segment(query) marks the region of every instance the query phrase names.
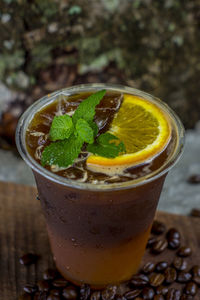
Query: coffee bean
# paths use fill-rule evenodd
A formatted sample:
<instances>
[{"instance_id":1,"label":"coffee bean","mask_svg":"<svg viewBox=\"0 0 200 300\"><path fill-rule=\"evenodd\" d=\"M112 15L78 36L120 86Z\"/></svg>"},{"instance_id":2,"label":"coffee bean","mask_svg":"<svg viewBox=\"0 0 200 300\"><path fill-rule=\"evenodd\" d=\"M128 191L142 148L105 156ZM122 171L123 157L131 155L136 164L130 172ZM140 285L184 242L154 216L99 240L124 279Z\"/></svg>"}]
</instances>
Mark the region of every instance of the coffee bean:
<instances>
[{"instance_id":1,"label":"coffee bean","mask_svg":"<svg viewBox=\"0 0 200 300\"><path fill-rule=\"evenodd\" d=\"M166 300L180 300L181 295L181 291L173 288L169 289L169 290L166 296Z\"/></svg>"},{"instance_id":2,"label":"coffee bean","mask_svg":"<svg viewBox=\"0 0 200 300\"><path fill-rule=\"evenodd\" d=\"M141 294L141 290L137 289L129 291L127 291L123 296L128 300L134 299Z\"/></svg>"},{"instance_id":3,"label":"coffee bean","mask_svg":"<svg viewBox=\"0 0 200 300\"><path fill-rule=\"evenodd\" d=\"M19 296L18 300L32 300L32 299L31 295L27 293L23 293L23 294Z\"/></svg>"},{"instance_id":4,"label":"coffee bean","mask_svg":"<svg viewBox=\"0 0 200 300\"><path fill-rule=\"evenodd\" d=\"M152 262L148 262L143 266L142 271L143 273L148 274L154 271L155 267L155 264Z\"/></svg>"},{"instance_id":5,"label":"coffee bean","mask_svg":"<svg viewBox=\"0 0 200 300\"><path fill-rule=\"evenodd\" d=\"M60 300L61 299L60 296L56 295L54 295L50 294L47 298L47 300Z\"/></svg>"},{"instance_id":6,"label":"coffee bean","mask_svg":"<svg viewBox=\"0 0 200 300\"><path fill-rule=\"evenodd\" d=\"M171 228L167 231L166 236L167 240L178 239L182 238L181 237L180 232L175 228Z\"/></svg>"},{"instance_id":7,"label":"coffee bean","mask_svg":"<svg viewBox=\"0 0 200 300\"><path fill-rule=\"evenodd\" d=\"M197 285L193 282L188 282L185 287L184 292L185 290L185 294L194 296L195 295L196 295L198 289Z\"/></svg>"},{"instance_id":8,"label":"coffee bean","mask_svg":"<svg viewBox=\"0 0 200 300\"><path fill-rule=\"evenodd\" d=\"M168 290L169 289L165 286L160 285L162 286L157 287L156 292L156 294L160 294L164 296L167 294Z\"/></svg>"},{"instance_id":9,"label":"coffee bean","mask_svg":"<svg viewBox=\"0 0 200 300\"><path fill-rule=\"evenodd\" d=\"M177 277L177 273L175 269L172 267L168 267L165 271L164 273L165 277L165 282L166 284L170 284L174 282L175 281Z\"/></svg>"},{"instance_id":10,"label":"coffee bean","mask_svg":"<svg viewBox=\"0 0 200 300\"><path fill-rule=\"evenodd\" d=\"M188 182L192 184L199 184L200 182L200 174L195 174L191 175L188 179Z\"/></svg>"},{"instance_id":11,"label":"coffee bean","mask_svg":"<svg viewBox=\"0 0 200 300\"><path fill-rule=\"evenodd\" d=\"M101 295L100 291L96 291L92 293L90 297L90 300L100 300L101 299ZM118 300L120 300L120 299L115 298ZM123 297L121 300L124 300Z\"/></svg>"},{"instance_id":12,"label":"coffee bean","mask_svg":"<svg viewBox=\"0 0 200 300\"><path fill-rule=\"evenodd\" d=\"M193 275L194 276L200 276L200 266L196 265L192 267L191 272Z\"/></svg>"},{"instance_id":13,"label":"coffee bean","mask_svg":"<svg viewBox=\"0 0 200 300\"><path fill-rule=\"evenodd\" d=\"M185 283L189 282L192 278L192 276L189 272L181 271L183 272L179 272L177 278L177 282L181 283Z\"/></svg>"},{"instance_id":14,"label":"coffee bean","mask_svg":"<svg viewBox=\"0 0 200 300\"><path fill-rule=\"evenodd\" d=\"M165 232L166 228L165 224L162 223L162 222L155 220L154 220L151 231L151 233L158 235L159 235Z\"/></svg>"},{"instance_id":15,"label":"coffee bean","mask_svg":"<svg viewBox=\"0 0 200 300\"><path fill-rule=\"evenodd\" d=\"M37 290L37 286L35 285L30 284L26 284L23 288L26 293L32 294L36 292Z\"/></svg>"},{"instance_id":16,"label":"coffee bean","mask_svg":"<svg viewBox=\"0 0 200 300\"><path fill-rule=\"evenodd\" d=\"M155 295L153 299L154 300L164 300L165 299L163 295L159 294L161 295Z\"/></svg>"},{"instance_id":17,"label":"coffee bean","mask_svg":"<svg viewBox=\"0 0 200 300\"><path fill-rule=\"evenodd\" d=\"M150 237L148 240L146 248L151 248L153 245L157 240L157 238L155 237Z\"/></svg>"},{"instance_id":18,"label":"coffee bean","mask_svg":"<svg viewBox=\"0 0 200 300\"><path fill-rule=\"evenodd\" d=\"M50 286L51 287L49 282L45 280L39 280L37 283L37 284L39 291L40 291L44 292L42 291L47 292L50 290Z\"/></svg>"},{"instance_id":19,"label":"coffee bean","mask_svg":"<svg viewBox=\"0 0 200 300\"><path fill-rule=\"evenodd\" d=\"M152 253L156 254L160 254L161 253L167 248L168 244L166 240L164 239L160 239L158 240L153 244L152 249L151 248Z\"/></svg>"},{"instance_id":20,"label":"coffee bean","mask_svg":"<svg viewBox=\"0 0 200 300\"><path fill-rule=\"evenodd\" d=\"M150 285L153 287L157 287L161 285L165 279L164 275L160 273L152 273L151 275L150 273L149 279Z\"/></svg>"},{"instance_id":21,"label":"coffee bean","mask_svg":"<svg viewBox=\"0 0 200 300\"><path fill-rule=\"evenodd\" d=\"M59 296L60 294L60 290L58 289L54 289L50 290L50 292L51 295Z\"/></svg>"},{"instance_id":22,"label":"coffee bean","mask_svg":"<svg viewBox=\"0 0 200 300\"><path fill-rule=\"evenodd\" d=\"M40 199L38 195L36 196L36 200L40 201Z\"/></svg>"},{"instance_id":23,"label":"coffee bean","mask_svg":"<svg viewBox=\"0 0 200 300\"><path fill-rule=\"evenodd\" d=\"M165 261L160 261L162 262L158 262L156 265L155 271L156 270L158 272L162 272L168 267L168 263Z\"/></svg>"},{"instance_id":24,"label":"coffee bean","mask_svg":"<svg viewBox=\"0 0 200 300\"><path fill-rule=\"evenodd\" d=\"M67 286L69 284L67 280L61 277L61 278L54 279L52 283L53 286L59 288L63 288Z\"/></svg>"},{"instance_id":25,"label":"coffee bean","mask_svg":"<svg viewBox=\"0 0 200 300\"><path fill-rule=\"evenodd\" d=\"M90 286L86 284L83 284L80 288L80 300L87 300L89 298L90 294Z\"/></svg>"},{"instance_id":26,"label":"coffee bean","mask_svg":"<svg viewBox=\"0 0 200 300\"><path fill-rule=\"evenodd\" d=\"M58 278L58 271L53 269L47 269L43 274L43 279L48 280L54 280L57 276Z\"/></svg>"},{"instance_id":27,"label":"coffee bean","mask_svg":"<svg viewBox=\"0 0 200 300\"><path fill-rule=\"evenodd\" d=\"M190 256L192 252L191 248L184 246L182 247L178 250L177 255L181 257L185 257Z\"/></svg>"},{"instance_id":28,"label":"coffee bean","mask_svg":"<svg viewBox=\"0 0 200 300\"><path fill-rule=\"evenodd\" d=\"M200 288L200 276L193 276L193 280Z\"/></svg>"},{"instance_id":29,"label":"coffee bean","mask_svg":"<svg viewBox=\"0 0 200 300\"><path fill-rule=\"evenodd\" d=\"M126 298L124 296L116 294L115 299L116 300L126 300ZM96 300L95 298L94 300ZM100 298L99 297L99 299L100 299ZM135 299L136 299L136 298L135 297Z\"/></svg>"},{"instance_id":30,"label":"coffee bean","mask_svg":"<svg viewBox=\"0 0 200 300\"><path fill-rule=\"evenodd\" d=\"M28 265L35 264L39 257L38 255L32 253L28 253L24 255L21 257L20 257L19 261L22 265L26 265L26 266Z\"/></svg>"},{"instance_id":31,"label":"coffee bean","mask_svg":"<svg viewBox=\"0 0 200 300\"><path fill-rule=\"evenodd\" d=\"M181 257L175 257L172 264L176 269L176 270L181 271L183 271L187 269L187 265L188 265L186 260L185 260Z\"/></svg>"},{"instance_id":32,"label":"coffee bean","mask_svg":"<svg viewBox=\"0 0 200 300\"><path fill-rule=\"evenodd\" d=\"M179 248L180 246L180 240L178 239L170 239L172 240L168 240L168 246L170 249L174 249L174 250Z\"/></svg>"},{"instance_id":33,"label":"coffee bean","mask_svg":"<svg viewBox=\"0 0 200 300\"><path fill-rule=\"evenodd\" d=\"M194 209L196 208L192 209L190 214L191 216L200 218L200 209Z\"/></svg>"},{"instance_id":34,"label":"coffee bean","mask_svg":"<svg viewBox=\"0 0 200 300\"><path fill-rule=\"evenodd\" d=\"M181 300L193 300L193 296L189 295L183 294L180 299Z\"/></svg>"},{"instance_id":35,"label":"coffee bean","mask_svg":"<svg viewBox=\"0 0 200 300\"><path fill-rule=\"evenodd\" d=\"M142 292L143 299L149 300L153 299L153 296L154 298L155 293L153 289L149 287L145 287Z\"/></svg>"},{"instance_id":36,"label":"coffee bean","mask_svg":"<svg viewBox=\"0 0 200 300\"><path fill-rule=\"evenodd\" d=\"M147 285L149 281L149 279L146 275L142 274L135 274L137 275L133 275L131 281L130 279L130 284L134 286L135 287L143 287Z\"/></svg>"},{"instance_id":37,"label":"coffee bean","mask_svg":"<svg viewBox=\"0 0 200 300\"><path fill-rule=\"evenodd\" d=\"M76 288L73 286L68 286L64 288L62 292L62 295L64 298L65 299L73 300L78 298L78 294Z\"/></svg>"},{"instance_id":38,"label":"coffee bean","mask_svg":"<svg viewBox=\"0 0 200 300\"><path fill-rule=\"evenodd\" d=\"M102 300L110 300L114 299L117 291L117 286L109 286L104 290L103 290L101 294L102 298Z\"/></svg>"},{"instance_id":39,"label":"coffee bean","mask_svg":"<svg viewBox=\"0 0 200 300\"><path fill-rule=\"evenodd\" d=\"M33 300L47 300L48 294L49 293L44 291L42 292L36 292L34 295Z\"/></svg>"}]
</instances>

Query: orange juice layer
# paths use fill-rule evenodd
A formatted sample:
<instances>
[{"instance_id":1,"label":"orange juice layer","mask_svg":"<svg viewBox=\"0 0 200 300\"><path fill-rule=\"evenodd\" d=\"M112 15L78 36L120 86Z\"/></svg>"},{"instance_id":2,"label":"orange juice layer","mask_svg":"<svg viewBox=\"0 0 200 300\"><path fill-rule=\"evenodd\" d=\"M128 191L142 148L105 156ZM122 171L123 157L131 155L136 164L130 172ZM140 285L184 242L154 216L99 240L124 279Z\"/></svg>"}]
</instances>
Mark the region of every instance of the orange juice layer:
<instances>
[{"instance_id":1,"label":"orange juice layer","mask_svg":"<svg viewBox=\"0 0 200 300\"><path fill-rule=\"evenodd\" d=\"M75 241L66 240L60 237L49 228L48 231L50 237L52 252L53 250L56 265L63 276L67 279L79 285L83 282L89 284L94 288L101 288L108 284L116 283L124 281L130 278L135 273L138 271L140 264L150 232L151 225L147 230L131 238L130 240L114 246L106 247L99 245L95 247L80 245Z\"/></svg>"}]
</instances>

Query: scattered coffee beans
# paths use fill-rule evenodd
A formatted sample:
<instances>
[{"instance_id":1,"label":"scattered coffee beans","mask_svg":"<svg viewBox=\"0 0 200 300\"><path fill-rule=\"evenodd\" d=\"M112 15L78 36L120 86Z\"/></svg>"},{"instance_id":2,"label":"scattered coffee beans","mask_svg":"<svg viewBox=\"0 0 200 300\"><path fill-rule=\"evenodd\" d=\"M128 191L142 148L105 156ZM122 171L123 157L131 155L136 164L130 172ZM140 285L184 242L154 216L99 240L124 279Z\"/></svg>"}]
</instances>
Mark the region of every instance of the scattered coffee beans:
<instances>
[{"instance_id":1,"label":"scattered coffee beans","mask_svg":"<svg viewBox=\"0 0 200 300\"><path fill-rule=\"evenodd\" d=\"M177 277L177 273L175 269L176 268L170 267L169 267L165 270L164 275L165 273L165 282L167 285L171 284L175 281Z\"/></svg>"},{"instance_id":2,"label":"scattered coffee beans","mask_svg":"<svg viewBox=\"0 0 200 300\"><path fill-rule=\"evenodd\" d=\"M165 261L160 261L162 262L158 262L156 265L156 268L155 268L157 272L162 272L168 267L168 263Z\"/></svg>"},{"instance_id":3,"label":"scattered coffee beans","mask_svg":"<svg viewBox=\"0 0 200 300\"><path fill-rule=\"evenodd\" d=\"M148 274L154 271L155 267L155 264L151 262L148 262L143 266L142 271L143 273Z\"/></svg>"},{"instance_id":4,"label":"scattered coffee beans","mask_svg":"<svg viewBox=\"0 0 200 300\"><path fill-rule=\"evenodd\" d=\"M152 273L151 275L150 273L149 279L150 285L153 287L157 287L161 285L165 279L165 276L163 274L159 273Z\"/></svg>"},{"instance_id":5,"label":"scattered coffee beans","mask_svg":"<svg viewBox=\"0 0 200 300\"><path fill-rule=\"evenodd\" d=\"M28 253L26 254L21 257L20 258L19 260L22 265L26 265L26 266L28 265L35 264L39 257L38 255L32 253Z\"/></svg>"},{"instance_id":6,"label":"scattered coffee beans","mask_svg":"<svg viewBox=\"0 0 200 300\"><path fill-rule=\"evenodd\" d=\"M167 239L161 239L157 240L152 246L152 250L151 248L152 253L156 254L160 254L161 253L167 248L168 244L166 240Z\"/></svg>"},{"instance_id":7,"label":"scattered coffee beans","mask_svg":"<svg viewBox=\"0 0 200 300\"><path fill-rule=\"evenodd\" d=\"M181 257L186 257L191 255L192 253L192 251L190 247L182 246L184 247L182 247L178 250L177 255Z\"/></svg>"},{"instance_id":8,"label":"scattered coffee beans","mask_svg":"<svg viewBox=\"0 0 200 300\"><path fill-rule=\"evenodd\" d=\"M151 233L158 235L159 235L165 232L166 228L165 224L156 220L154 220L151 231Z\"/></svg>"},{"instance_id":9,"label":"scattered coffee beans","mask_svg":"<svg viewBox=\"0 0 200 300\"><path fill-rule=\"evenodd\" d=\"M176 270L181 271L183 271L187 269L187 265L188 265L186 260L180 257L175 257L172 264L176 269Z\"/></svg>"},{"instance_id":10,"label":"scattered coffee beans","mask_svg":"<svg viewBox=\"0 0 200 300\"><path fill-rule=\"evenodd\" d=\"M200 182L200 174L195 174L191 175L188 179L188 182L192 184L199 184Z\"/></svg>"}]
</instances>

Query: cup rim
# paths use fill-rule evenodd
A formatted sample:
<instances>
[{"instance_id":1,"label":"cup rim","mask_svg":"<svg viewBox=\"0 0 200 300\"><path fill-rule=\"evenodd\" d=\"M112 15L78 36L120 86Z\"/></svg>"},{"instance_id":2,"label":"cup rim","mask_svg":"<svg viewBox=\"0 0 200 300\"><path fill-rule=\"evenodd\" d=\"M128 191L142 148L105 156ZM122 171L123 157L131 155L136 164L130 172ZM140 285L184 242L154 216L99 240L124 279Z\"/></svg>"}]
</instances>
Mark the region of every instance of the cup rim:
<instances>
[{"instance_id":1,"label":"cup rim","mask_svg":"<svg viewBox=\"0 0 200 300\"><path fill-rule=\"evenodd\" d=\"M96 190L100 191L111 190L118 190L136 187L150 182L166 174L178 161L183 151L185 133L183 125L176 113L164 102L157 98L147 93L137 89L121 85L116 84L94 83L92 84L86 84L76 85L56 91L41 98L32 104L23 114L20 118L16 130L16 143L18 151L25 162L30 166L32 170L40 174L50 180L57 183L68 187L86 190ZM55 101L59 95L69 96L79 92L87 92L101 90L99 89L104 89L112 91L117 91L137 95L158 105L168 113L176 126L177 134L177 141L176 148L170 158L159 168L153 172L137 179L119 183L99 184L87 183L83 183L63 177L51 172L40 165L37 161L32 158L27 149L25 139L27 129L36 112L40 110L44 107Z\"/></svg>"}]
</instances>

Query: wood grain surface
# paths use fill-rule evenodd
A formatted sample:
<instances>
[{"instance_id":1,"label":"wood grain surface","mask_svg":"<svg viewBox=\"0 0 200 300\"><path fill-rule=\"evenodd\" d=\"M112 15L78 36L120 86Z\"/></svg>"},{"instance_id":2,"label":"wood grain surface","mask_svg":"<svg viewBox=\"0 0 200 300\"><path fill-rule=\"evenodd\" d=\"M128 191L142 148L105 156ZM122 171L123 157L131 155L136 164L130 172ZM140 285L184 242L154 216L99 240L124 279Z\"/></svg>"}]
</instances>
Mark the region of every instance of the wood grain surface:
<instances>
[{"instance_id":1,"label":"wood grain surface","mask_svg":"<svg viewBox=\"0 0 200 300\"><path fill-rule=\"evenodd\" d=\"M0 182L0 300L12 300L18 297L22 291L22 287L27 283L34 283L42 277L42 273L49 267L53 267L53 261L49 246L45 225L44 218L41 211L40 203L36 198L37 192L35 188L26 186L18 185L10 183ZM182 235L182 245L189 245L193 251L192 257L187 258L189 265L200 264L200 218L195 218L170 214L162 212L158 212L156 218L166 224L168 228L173 227L177 227ZM24 254L29 252L36 253L41 256L37 264L26 267L19 263L19 258ZM174 256L174 251L167 250L158 256L152 256L147 251L142 262L150 261L156 261L166 260L171 262ZM200 300L200 291L195 299Z\"/></svg>"}]
</instances>

